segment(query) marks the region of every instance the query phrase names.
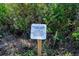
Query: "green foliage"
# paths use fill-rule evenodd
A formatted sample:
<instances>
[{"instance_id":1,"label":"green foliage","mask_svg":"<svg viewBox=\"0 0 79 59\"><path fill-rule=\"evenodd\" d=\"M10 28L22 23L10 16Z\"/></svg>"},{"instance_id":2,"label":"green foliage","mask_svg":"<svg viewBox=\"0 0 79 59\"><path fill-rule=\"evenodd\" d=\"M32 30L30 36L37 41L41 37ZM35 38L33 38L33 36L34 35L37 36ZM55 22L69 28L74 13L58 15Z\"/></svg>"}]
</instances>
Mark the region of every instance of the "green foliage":
<instances>
[{"instance_id":1,"label":"green foliage","mask_svg":"<svg viewBox=\"0 0 79 59\"><path fill-rule=\"evenodd\" d=\"M78 38L79 38L79 32L74 32L72 35L73 37Z\"/></svg>"},{"instance_id":2,"label":"green foliage","mask_svg":"<svg viewBox=\"0 0 79 59\"><path fill-rule=\"evenodd\" d=\"M79 38L79 31L76 31L77 29L76 30L72 31L73 28L70 28L73 26L68 27L68 26L70 23L71 22L75 22L73 23L79 22L76 17L77 16L79 15L76 15L79 9L79 4L0 4L0 27L1 27L5 25L8 27L5 29L9 31L10 30L17 32L16 31L15 29L23 30L28 32L28 36L30 33L29 34L30 28L32 23L45 23L47 26L47 32L52 33L51 36L53 37L48 37L48 41L50 39L55 43L51 43L51 45L55 45L56 46L59 48L61 47L58 47L59 46L62 45L58 43L61 42L66 46L66 44L69 44L67 43L71 41L72 38L73 39L72 42L72 43L76 42L74 40L74 37L77 41ZM28 56L34 55L34 51L30 50L29 50L25 52L18 53L18 55L22 55L26 56L24 55L30 55ZM59 52L53 50L53 48L50 49L45 51L47 51L47 54L52 55L56 55L58 54L55 54ZM71 52L67 52L63 55L72 55ZM2 37L2 30L0 30L0 34ZM74 25L77 27L75 28L79 27L79 25ZM66 40L66 38L70 38L71 39L68 39ZM62 41L65 41L65 42L64 44ZM68 40L71 40L70 41L66 42ZM57 45L55 44L58 44L58 46ZM60 42L57 42L58 41ZM77 45L77 42L76 43Z\"/></svg>"},{"instance_id":3,"label":"green foliage","mask_svg":"<svg viewBox=\"0 0 79 59\"><path fill-rule=\"evenodd\" d=\"M15 27L16 29L25 30L26 28L26 21L23 19L17 19L19 20L15 20Z\"/></svg>"},{"instance_id":4,"label":"green foliage","mask_svg":"<svg viewBox=\"0 0 79 59\"><path fill-rule=\"evenodd\" d=\"M67 52L64 53L64 56L73 56L73 54L72 53L67 51Z\"/></svg>"},{"instance_id":5,"label":"green foliage","mask_svg":"<svg viewBox=\"0 0 79 59\"><path fill-rule=\"evenodd\" d=\"M72 33L72 37L73 37L77 40L79 40L79 27L77 27L77 29Z\"/></svg>"},{"instance_id":6,"label":"green foliage","mask_svg":"<svg viewBox=\"0 0 79 59\"><path fill-rule=\"evenodd\" d=\"M0 4L0 26L5 23L6 19L5 16L6 18L6 8L4 4Z\"/></svg>"},{"instance_id":7,"label":"green foliage","mask_svg":"<svg viewBox=\"0 0 79 59\"><path fill-rule=\"evenodd\" d=\"M53 38L55 40L64 40L64 36L62 35L63 34L57 31L56 32Z\"/></svg>"},{"instance_id":8,"label":"green foliage","mask_svg":"<svg viewBox=\"0 0 79 59\"><path fill-rule=\"evenodd\" d=\"M21 52L17 52L16 55L23 56L34 56L35 55L33 50L27 50L29 51Z\"/></svg>"}]
</instances>

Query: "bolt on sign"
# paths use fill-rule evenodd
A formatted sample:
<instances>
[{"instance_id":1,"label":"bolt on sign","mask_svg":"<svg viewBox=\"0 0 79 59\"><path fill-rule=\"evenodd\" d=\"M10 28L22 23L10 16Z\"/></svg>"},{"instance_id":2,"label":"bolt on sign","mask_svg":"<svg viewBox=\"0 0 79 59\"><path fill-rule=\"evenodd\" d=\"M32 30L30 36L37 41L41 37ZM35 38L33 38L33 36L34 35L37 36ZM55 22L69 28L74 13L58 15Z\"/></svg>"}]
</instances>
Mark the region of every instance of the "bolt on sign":
<instances>
[{"instance_id":1,"label":"bolt on sign","mask_svg":"<svg viewBox=\"0 0 79 59\"><path fill-rule=\"evenodd\" d=\"M37 48L38 55L42 55L41 50L42 52L42 40L45 40L46 38L46 24L32 24L31 27L31 37L30 35L31 39L33 39L37 40L37 46L38 50Z\"/></svg>"}]
</instances>

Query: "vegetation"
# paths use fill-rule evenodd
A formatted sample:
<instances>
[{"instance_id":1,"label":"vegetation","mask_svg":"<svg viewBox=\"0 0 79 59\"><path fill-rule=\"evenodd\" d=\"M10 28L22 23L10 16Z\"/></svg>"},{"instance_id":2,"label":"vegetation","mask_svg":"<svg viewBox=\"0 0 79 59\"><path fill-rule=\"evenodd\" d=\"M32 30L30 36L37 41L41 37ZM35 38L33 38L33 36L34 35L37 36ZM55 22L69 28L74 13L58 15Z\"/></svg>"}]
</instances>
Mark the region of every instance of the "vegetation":
<instances>
[{"instance_id":1,"label":"vegetation","mask_svg":"<svg viewBox=\"0 0 79 59\"><path fill-rule=\"evenodd\" d=\"M15 37L17 41L19 39L20 41L20 38L29 42L29 44L24 41L21 42L24 42L20 45L23 47L19 48L23 50L22 51L18 48L18 52L16 47L12 47L15 48L15 53L13 54L18 55L22 55L26 56L26 55L30 56L33 55L31 56L37 55L36 48L36 41L32 40L30 40L30 32L31 28L30 28L32 23L41 23L41 24L43 23L47 25L47 38L44 42L43 40L43 49L42 54L45 55L59 55L68 56L75 55L79 55L79 6L78 6L79 4L0 4L0 41L4 41L2 40L7 36L13 35L12 39L13 37ZM12 40L9 42L11 43ZM20 43L16 44L19 45L19 44ZM22 44L26 43L25 44L25 45ZM26 51L24 51L25 48ZM11 39L10 37L9 39ZM7 40L6 38L5 40Z\"/></svg>"}]
</instances>

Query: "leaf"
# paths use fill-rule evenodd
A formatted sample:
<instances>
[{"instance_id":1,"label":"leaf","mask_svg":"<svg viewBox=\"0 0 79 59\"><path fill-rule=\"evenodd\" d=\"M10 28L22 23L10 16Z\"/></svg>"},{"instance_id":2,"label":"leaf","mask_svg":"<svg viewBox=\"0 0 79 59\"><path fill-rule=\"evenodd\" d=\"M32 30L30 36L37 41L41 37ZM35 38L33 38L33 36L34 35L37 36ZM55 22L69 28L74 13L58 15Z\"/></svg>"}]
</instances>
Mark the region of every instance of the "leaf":
<instances>
[{"instance_id":1,"label":"leaf","mask_svg":"<svg viewBox=\"0 0 79 59\"><path fill-rule=\"evenodd\" d=\"M54 36L54 40L57 40L58 38L58 32L57 30Z\"/></svg>"}]
</instances>

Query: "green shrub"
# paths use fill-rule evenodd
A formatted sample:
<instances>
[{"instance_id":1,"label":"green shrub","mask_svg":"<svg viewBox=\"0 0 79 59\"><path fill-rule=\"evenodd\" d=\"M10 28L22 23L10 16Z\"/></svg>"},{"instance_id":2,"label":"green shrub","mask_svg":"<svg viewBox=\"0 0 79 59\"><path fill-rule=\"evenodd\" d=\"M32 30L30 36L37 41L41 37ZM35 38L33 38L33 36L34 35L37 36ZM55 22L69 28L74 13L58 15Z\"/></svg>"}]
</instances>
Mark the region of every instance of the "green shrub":
<instances>
[{"instance_id":1,"label":"green shrub","mask_svg":"<svg viewBox=\"0 0 79 59\"><path fill-rule=\"evenodd\" d=\"M34 56L35 54L33 50L28 50L24 52L17 52L16 55L23 56Z\"/></svg>"}]
</instances>

